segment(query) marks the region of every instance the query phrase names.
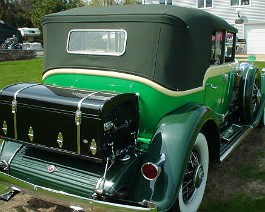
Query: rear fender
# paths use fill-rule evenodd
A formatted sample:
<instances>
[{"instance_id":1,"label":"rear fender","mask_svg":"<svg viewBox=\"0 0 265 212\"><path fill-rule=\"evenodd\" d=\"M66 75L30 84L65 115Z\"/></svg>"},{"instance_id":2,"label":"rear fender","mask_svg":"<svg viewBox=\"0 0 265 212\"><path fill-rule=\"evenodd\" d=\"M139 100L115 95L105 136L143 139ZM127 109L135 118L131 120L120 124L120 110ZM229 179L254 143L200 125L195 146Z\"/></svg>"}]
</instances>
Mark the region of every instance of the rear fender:
<instances>
[{"instance_id":1,"label":"rear fender","mask_svg":"<svg viewBox=\"0 0 265 212\"><path fill-rule=\"evenodd\" d=\"M0 139L0 164L2 165L4 162L7 166L7 170L5 171L9 172L9 166L11 162L11 161L16 153L22 146L23 145L15 142L9 142L2 139Z\"/></svg>"},{"instance_id":2,"label":"rear fender","mask_svg":"<svg viewBox=\"0 0 265 212\"><path fill-rule=\"evenodd\" d=\"M175 202L177 198L179 190L188 161L189 156L191 152L197 136L202 129L205 123L210 120L218 126L217 118L214 112L207 107L189 104L182 107L162 118L153 137L152 142L148 151L145 162L151 162L156 163L159 159L161 154L164 153L166 158L165 165L161 168L161 172L157 180L149 181L142 176L137 179L137 188L140 189L136 192L139 198L140 197L157 203L159 210L168 210Z\"/></svg>"}]
</instances>

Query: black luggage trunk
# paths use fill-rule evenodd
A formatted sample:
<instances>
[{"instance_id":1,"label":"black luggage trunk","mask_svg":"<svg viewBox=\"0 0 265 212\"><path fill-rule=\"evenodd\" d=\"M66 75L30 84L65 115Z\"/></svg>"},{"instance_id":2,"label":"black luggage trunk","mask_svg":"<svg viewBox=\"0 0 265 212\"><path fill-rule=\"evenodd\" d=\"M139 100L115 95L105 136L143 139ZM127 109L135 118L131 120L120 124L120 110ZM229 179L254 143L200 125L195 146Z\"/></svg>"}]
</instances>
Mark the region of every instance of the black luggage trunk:
<instances>
[{"instance_id":1,"label":"black luggage trunk","mask_svg":"<svg viewBox=\"0 0 265 212\"><path fill-rule=\"evenodd\" d=\"M1 136L11 138L23 143L59 152L88 158L97 162L101 162L110 156L119 156L126 153L134 144L138 129L139 120L138 99L136 95L131 93L124 93L120 94L116 93L81 90L58 87L48 85L25 83L20 83L4 88L1 93L0 100L0 112Z\"/></svg>"}]
</instances>

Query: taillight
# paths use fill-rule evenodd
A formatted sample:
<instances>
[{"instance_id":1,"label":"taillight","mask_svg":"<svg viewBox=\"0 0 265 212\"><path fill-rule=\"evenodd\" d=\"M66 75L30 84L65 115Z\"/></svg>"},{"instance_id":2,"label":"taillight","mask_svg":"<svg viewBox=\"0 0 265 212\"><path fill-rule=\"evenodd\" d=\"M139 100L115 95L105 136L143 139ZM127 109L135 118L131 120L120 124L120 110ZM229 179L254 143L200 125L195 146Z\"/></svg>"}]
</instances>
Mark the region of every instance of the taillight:
<instances>
[{"instance_id":1,"label":"taillight","mask_svg":"<svg viewBox=\"0 0 265 212\"><path fill-rule=\"evenodd\" d=\"M166 157L164 153L161 153L160 156L159 160L155 163L148 162L142 165L141 170L143 176L148 180L153 180L157 179L161 171L161 167L164 166L164 165L166 161Z\"/></svg>"},{"instance_id":2,"label":"taillight","mask_svg":"<svg viewBox=\"0 0 265 212\"><path fill-rule=\"evenodd\" d=\"M148 163L150 162L143 164L141 168L142 175L148 180L153 180L157 179L158 175L159 176L161 168L156 165L152 163Z\"/></svg>"}]
</instances>

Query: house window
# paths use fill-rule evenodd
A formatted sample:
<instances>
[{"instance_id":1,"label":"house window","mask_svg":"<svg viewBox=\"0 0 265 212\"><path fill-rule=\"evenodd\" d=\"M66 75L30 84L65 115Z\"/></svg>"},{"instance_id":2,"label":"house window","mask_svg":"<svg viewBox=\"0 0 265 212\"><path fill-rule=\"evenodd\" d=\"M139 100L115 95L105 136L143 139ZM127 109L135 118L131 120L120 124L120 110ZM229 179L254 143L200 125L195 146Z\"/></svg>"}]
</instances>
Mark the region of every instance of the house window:
<instances>
[{"instance_id":1,"label":"house window","mask_svg":"<svg viewBox=\"0 0 265 212\"><path fill-rule=\"evenodd\" d=\"M250 5L250 0L231 0L231 6L237 6L246 5Z\"/></svg>"},{"instance_id":2,"label":"house window","mask_svg":"<svg viewBox=\"0 0 265 212\"><path fill-rule=\"evenodd\" d=\"M198 8L206 8L213 7L213 0L198 0Z\"/></svg>"}]
</instances>

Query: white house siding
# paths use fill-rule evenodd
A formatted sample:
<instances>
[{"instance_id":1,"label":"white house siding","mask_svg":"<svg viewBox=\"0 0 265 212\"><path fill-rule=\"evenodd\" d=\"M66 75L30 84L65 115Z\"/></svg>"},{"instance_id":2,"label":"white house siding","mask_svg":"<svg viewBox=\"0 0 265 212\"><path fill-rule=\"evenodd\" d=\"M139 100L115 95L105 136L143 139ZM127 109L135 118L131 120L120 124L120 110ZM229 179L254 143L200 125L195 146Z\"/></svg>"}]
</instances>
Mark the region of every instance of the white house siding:
<instances>
[{"instance_id":1,"label":"white house siding","mask_svg":"<svg viewBox=\"0 0 265 212\"><path fill-rule=\"evenodd\" d=\"M251 5L237 6L230 7L230 0L213 0L213 8L202 8L204 10L220 17L224 19L229 23L238 29L238 39L246 39L247 43L247 47L245 53L251 54L255 53L256 54L261 54L263 46L263 43L265 43L265 36L259 36L256 32L252 32L256 35L251 35L250 31L252 26L256 29L253 30L260 31L256 28L259 27L261 32L265 29L265 0L251 0ZM197 0L172 0L172 4L180 6L197 8ZM244 20L244 24L235 24L235 20L238 18L236 10L239 9L241 18ZM159 0L145 0L146 3L157 4L159 3ZM256 46L260 45L259 49L255 49L253 52L253 43L256 43Z\"/></svg>"},{"instance_id":2,"label":"white house siding","mask_svg":"<svg viewBox=\"0 0 265 212\"><path fill-rule=\"evenodd\" d=\"M236 6L230 7L230 0L213 0L213 8L204 8L204 10L214 14L223 18L229 23L238 29L238 39L246 39L246 45L242 47L242 53L253 54L265 54L265 18L264 14L265 6L265 0L251 0L251 5L245 6ZM239 10L240 15L244 22L243 24L235 24L235 20L238 18L236 10ZM173 4L177 5L182 0L173 0ZM190 0L189 2L197 2L197 0ZM197 7L197 4L194 6Z\"/></svg>"}]
</instances>

